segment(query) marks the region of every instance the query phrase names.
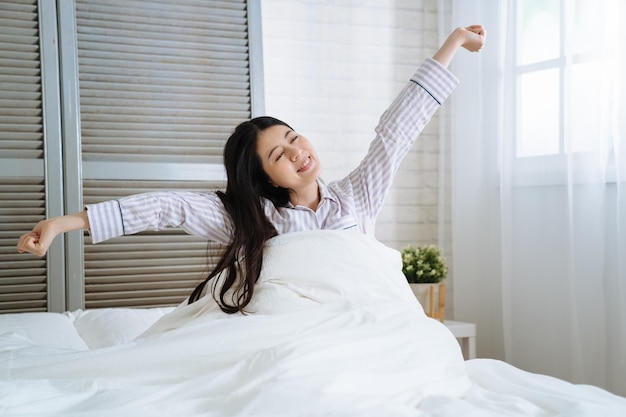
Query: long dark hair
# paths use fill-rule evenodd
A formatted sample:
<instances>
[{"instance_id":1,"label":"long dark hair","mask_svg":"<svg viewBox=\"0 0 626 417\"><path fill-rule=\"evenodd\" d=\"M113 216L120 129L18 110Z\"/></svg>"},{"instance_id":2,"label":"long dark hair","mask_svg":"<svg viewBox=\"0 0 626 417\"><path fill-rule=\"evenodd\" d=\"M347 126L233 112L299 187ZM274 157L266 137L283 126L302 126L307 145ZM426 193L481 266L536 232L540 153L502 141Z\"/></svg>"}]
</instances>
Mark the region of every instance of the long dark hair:
<instances>
[{"instance_id":1,"label":"long dark hair","mask_svg":"<svg viewBox=\"0 0 626 417\"><path fill-rule=\"evenodd\" d=\"M291 129L286 123L271 117L265 116L255 118L238 125L226 143L223 156L227 175L227 186L225 192L217 192L227 212L231 216L234 228L231 241L216 266L206 279L195 288L187 302L191 304L200 298L207 283L212 279L219 276L213 283L213 296L222 310L227 313L243 312L252 297L255 284L260 274L262 265L263 249L266 241L278 233L265 214L262 198L268 199L277 207L285 207L289 201L289 190L270 184L269 178L262 167L262 163L256 152L258 134L271 126L282 125ZM217 295L218 280L222 281ZM227 298L227 293L232 288L231 296Z\"/></svg>"}]
</instances>

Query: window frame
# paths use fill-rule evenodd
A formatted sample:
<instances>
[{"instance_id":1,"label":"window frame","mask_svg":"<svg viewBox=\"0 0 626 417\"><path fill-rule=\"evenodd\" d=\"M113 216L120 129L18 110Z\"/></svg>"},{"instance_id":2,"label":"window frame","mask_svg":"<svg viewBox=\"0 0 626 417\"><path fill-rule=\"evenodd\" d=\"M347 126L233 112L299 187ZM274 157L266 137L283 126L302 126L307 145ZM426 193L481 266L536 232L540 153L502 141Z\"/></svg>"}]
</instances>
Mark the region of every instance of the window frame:
<instances>
[{"instance_id":1,"label":"window frame","mask_svg":"<svg viewBox=\"0 0 626 417\"><path fill-rule=\"evenodd\" d=\"M568 42L570 28L573 24L572 3L565 0L559 0L559 52L558 57L530 63L519 64L520 40L522 36L518 16L522 15L522 0L513 0L514 19L511 19L513 37L509 71L512 82L511 93L508 103L510 108L511 131L514 141L508 152L513 163L513 180L515 185L522 186L566 184L570 181L581 183L595 181L597 177L590 178L588 171L572 169L572 167L592 166L597 154L591 151L568 151L567 132L569 128L567 121L570 116L570 109L569 105L571 92L568 88L573 67L578 64L601 62L602 58L598 52L571 52L571 46ZM558 98L559 105L558 136L558 153L552 154L521 156L517 155L518 142L521 138L519 126L522 118L521 111L521 76L551 69L557 70L559 75ZM605 182L615 182L617 177L614 167L610 166L601 173ZM608 153L615 151L611 148Z\"/></svg>"}]
</instances>

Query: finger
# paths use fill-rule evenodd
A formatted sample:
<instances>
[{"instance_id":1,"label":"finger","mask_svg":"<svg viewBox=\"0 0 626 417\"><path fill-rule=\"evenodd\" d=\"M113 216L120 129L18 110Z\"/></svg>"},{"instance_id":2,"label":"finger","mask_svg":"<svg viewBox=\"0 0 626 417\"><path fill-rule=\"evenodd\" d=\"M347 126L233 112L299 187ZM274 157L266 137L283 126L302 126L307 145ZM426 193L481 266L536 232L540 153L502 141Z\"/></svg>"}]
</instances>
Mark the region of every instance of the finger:
<instances>
[{"instance_id":1,"label":"finger","mask_svg":"<svg viewBox=\"0 0 626 417\"><path fill-rule=\"evenodd\" d=\"M35 239L33 236L26 234L28 235L24 235L19 239L17 247L18 247L18 252L21 253L27 252L31 252L31 249L34 245Z\"/></svg>"},{"instance_id":2,"label":"finger","mask_svg":"<svg viewBox=\"0 0 626 417\"><path fill-rule=\"evenodd\" d=\"M481 36L484 36L486 32L483 26L479 25L471 25L473 26L469 26L465 29L467 30Z\"/></svg>"},{"instance_id":3,"label":"finger","mask_svg":"<svg viewBox=\"0 0 626 417\"><path fill-rule=\"evenodd\" d=\"M25 241L31 234L32 233L28 233L21 235L18 241L17 247L18 245L18 247L23 245Z\"/></svg>"},{"instance_id":4,"label":"finger","mask_svg":"<svg viewBox=\"0 0 626 417\"><path fill-rule=\"evenodd\" d=\"M19 245L18 243L19 248L23 251L30 251L35 246L36 242L36 236L26 235L20 239Z\"/></svg>"},{"instance_id":5,"label":"finger","mask_svg":"<svg viewBox=\"0 0 626 417\"><path fill-rule=\"evenodd\" d=\"M22 236L18 242L18 252L22 253L26 252L34 254L38 256L42 256L43 254L41 249L41 245L39 243L39 235L33 233L29 233Z\"/></svg>"},{"instance_id":6,"label":"finger","mask_svg":"<svg viewBox=\"0 0 626 417\"><path fill-rule=\"evenodd\" d=\"M468 30L475 31L479 31L484 30L484 27L481 25L471 25L465 28Z\"/></svg>"}]
</instances>

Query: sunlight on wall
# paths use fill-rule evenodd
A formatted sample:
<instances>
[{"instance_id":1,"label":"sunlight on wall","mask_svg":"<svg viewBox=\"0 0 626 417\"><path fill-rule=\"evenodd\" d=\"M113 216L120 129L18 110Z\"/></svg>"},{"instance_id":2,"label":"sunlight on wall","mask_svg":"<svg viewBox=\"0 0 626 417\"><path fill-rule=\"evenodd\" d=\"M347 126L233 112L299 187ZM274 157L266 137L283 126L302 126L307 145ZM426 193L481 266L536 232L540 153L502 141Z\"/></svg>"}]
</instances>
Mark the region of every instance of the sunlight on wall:
<instances>
[{"instance_id":1,"label":"sunlight on wall","mask_svg":"<svg viewBox=\"0 0 626 417\"><path fill-rule=\"evenodd\" d=\"M287 122L314 143L324 166L322 176L327 182L344 175L357 164L365 153L379 117L399 89L392 73L398 64L395 51L396 27L394 1L375 2L375 5L358 7L330 2L275 1L263 1L264 58L266 99L266 112Z\"/></svg>"}]
</instances>

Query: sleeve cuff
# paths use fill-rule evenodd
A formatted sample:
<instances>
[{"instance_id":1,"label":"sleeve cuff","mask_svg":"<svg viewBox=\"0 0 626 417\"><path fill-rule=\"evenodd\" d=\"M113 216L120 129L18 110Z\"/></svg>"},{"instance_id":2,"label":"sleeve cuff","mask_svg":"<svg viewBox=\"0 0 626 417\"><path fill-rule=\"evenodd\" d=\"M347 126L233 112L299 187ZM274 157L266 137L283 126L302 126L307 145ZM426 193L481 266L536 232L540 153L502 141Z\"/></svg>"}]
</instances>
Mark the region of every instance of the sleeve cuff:
<instances>
[{"instance_id":1,"label":"sleeve cuff","mask_svg":"<svg viewBox=\"0 0 626 417\"><path fill-rule=\"evenodd\" d=\"M98 243L116 237L124 235L124 229L123 220L119 203L116 199L102 203L86 205L87 213L90 225L90 232L93 243Z\"/></svg>"},{"instance_id":2,"label":"sleeve cuff","mask_svg":"<svg viewBox=\"0 0 626 417\"><path fill-rule=\"evenodd\" d=\"M458 79L446 68L432 58L428 58L424 62L411 78L412 81L419 85L429 93L439 104L443 103L459 83Z\"/></svg>"}]
</instances>

